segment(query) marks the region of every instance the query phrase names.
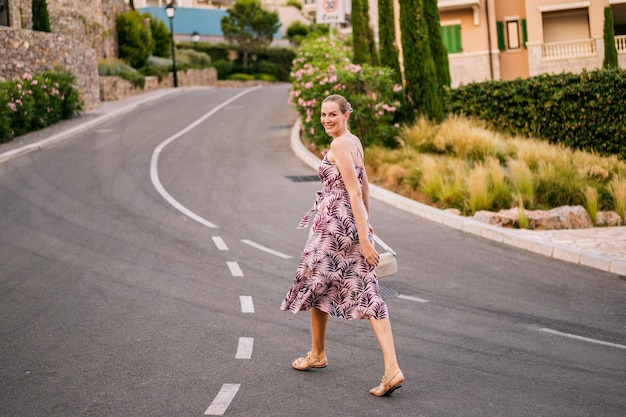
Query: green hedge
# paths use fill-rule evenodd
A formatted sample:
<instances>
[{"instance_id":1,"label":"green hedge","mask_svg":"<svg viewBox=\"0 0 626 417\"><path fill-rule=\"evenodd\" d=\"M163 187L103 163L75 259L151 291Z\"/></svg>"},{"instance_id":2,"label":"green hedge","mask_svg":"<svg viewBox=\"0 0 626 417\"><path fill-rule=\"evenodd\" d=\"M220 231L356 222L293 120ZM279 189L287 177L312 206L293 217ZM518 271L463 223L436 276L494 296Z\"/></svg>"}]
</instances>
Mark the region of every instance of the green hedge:
<instances>
[{"instance_id":1,"label":"green hedge","mask_svg":"<svg viewBox=\"0 0 626 417\"><path fill-rule=\"evenodd\" d=\"M180 48L185 48L192 49L209 54L211 61L218 71L219 78L223 79L234 73L256 73L263 72L260 68L266 71L269 65L273 65L272 72L268 74L273 76L279 81L289 81L292 67L292 63L296 56L296 51L292 48L276 47L270 47L256 54L256 62L249 65L250 68L244 69L242 60L243 52L240 52L237 46L225 44L219 44L199 43L196 45L191 42L182 42L176 45ZM237 51L238 58L233 63L233 67L230 68L222 62L229 62L229 50Z\"/></svg>"},{"instance_id":2,"label":"green hedge","mask_svg":"<svg viewBox=\"0 0 626 417\"><path fill-rule=\"evenodd\" d=\"M558 75L544 75L511 81L502 81L474 83L451 90L448 112L477 118L484 121L497 130L512 134L539 138L554 143L559 143L575 149L594 151L602 155L616 155L626 160L626 117L623 109L626 102L626 70L620 69L605 70L584 71L579 74L565 73Z\"/></svg>"}]
</instances>

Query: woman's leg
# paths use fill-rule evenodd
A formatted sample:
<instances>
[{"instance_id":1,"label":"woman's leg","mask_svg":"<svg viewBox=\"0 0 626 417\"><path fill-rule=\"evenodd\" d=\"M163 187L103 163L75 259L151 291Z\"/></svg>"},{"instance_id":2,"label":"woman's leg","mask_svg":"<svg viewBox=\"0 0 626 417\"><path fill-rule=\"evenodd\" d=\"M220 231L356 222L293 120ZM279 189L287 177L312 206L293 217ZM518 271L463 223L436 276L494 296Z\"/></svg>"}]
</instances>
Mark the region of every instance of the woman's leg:
<instances>
[{"instance_id":1,"label":"woman's leg","mask_svg":"<svg viewBox=\"0 0 626 417\"><path fill-rule=\"evenodd\" d=\"M399 388L404 380L404 376L398 365L393 336L389 318L377 320L369 320L378 341L383 355L384 365L384 375L379 386L371 389L370 393L377 396L382 396L391 394L395 389Z\"/></svg>"},{"instance_id":2,"label":"woman's leg","mask_svg":"<svg viewBox=\"0 0 626 417\"><path fill-rule=\"evenodd\" d=\"M381 349L383 355L385 374L390 377L400 369L398 364L392 331L390 320L388 319L370 320L370 323Z\"/></svg>"},{"instance_id":3,"label":"woman's leg","mask_svg":"<svg viewBox=\"0 0 626 417\"><path fill-rule=\"evenodd\" d=\"M311 308L310 311L311 341L311 353L314 358L321 358L325 356L325 340L327 324L329 318L329 314L315 308Z\"/></svg>"},{"instance_id":4,"label":"woman's leg","mask_svg":"<svg viewBox=\"0 0 626 417\"><path fill-rule=\"evenodd\" d=\"M329 315L313 307L310 311L311 343L311 349L306 356L295 359L292 365L296 369L304 371L313 368L323 368L327 366L327 361L325 353L325 341L326 329Z\"/></svg>"}]
</instances>

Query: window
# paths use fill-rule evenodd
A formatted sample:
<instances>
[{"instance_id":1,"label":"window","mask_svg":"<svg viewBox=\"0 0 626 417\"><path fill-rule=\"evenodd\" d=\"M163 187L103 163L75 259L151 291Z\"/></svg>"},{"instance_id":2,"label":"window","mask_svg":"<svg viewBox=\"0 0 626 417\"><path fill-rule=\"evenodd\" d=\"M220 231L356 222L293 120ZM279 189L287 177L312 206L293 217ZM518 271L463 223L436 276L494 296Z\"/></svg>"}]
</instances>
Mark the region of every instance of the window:
<instances>
[{"instance_id":1,"label":"window","mask_svg":"<svg viewBox=\"0 0 626 417\"><path fill-rule=\"evenodd\" d=\"M521 49L519 48L526 47L527 38L526 29L526 20L511 19L504 22L500 21L496 22L498 39L498 49L501 51Z\"/></svg>"},{"instance_id":2,"label":"window","mask_svg":"<svg viewBox=\"0 0 626 417\"><path fill-rule=\"evenodd\" d=\"M462 52L461 28L460 24L455 24L453 25L447 25L441 27L441 32L442 40L447 49L449 54L460 53Z\"/></svg>"},{"instance_id":3,"label":"window","mask_svg":"<svg viewBox=\"0 0 626 417\"><path fill-rule=\"evenodd\" d=\"M519 28L519 20L506 21L507 33L508 49L520 49L521 45L520 43Z\"/></svg>"}]
</instances>

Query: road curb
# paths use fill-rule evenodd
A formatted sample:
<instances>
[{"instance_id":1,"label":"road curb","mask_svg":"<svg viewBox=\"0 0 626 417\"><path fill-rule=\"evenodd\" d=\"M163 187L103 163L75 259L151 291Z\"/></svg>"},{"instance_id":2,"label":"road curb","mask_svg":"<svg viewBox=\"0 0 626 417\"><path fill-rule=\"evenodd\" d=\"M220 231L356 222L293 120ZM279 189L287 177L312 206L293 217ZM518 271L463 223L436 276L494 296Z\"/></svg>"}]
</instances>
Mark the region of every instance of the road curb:
<instances>
[{"instance_id":1,"label":"road curb","mask_svg":"<svg viewBox=\"0 0 626 417\"><path fill-rule=\"evenodd\" d=\"M370 184L371 197L402 210L434 222L474 235L555 259L625 276L626 272L626 262L611 259L606 257L584 253L578 249L556 244L531 235L532 231L513 229L507 229L479 222L473 219L450 213L424 204L392 192L376 185ZM307 149L300 139L301 123L299 117L292 128L290 142L292 150L302 161L315 170L317 170L321 160Z\"/></svg>"},{"instance_id":2,"label":"road curb","mask_svg":"<svg viewBox=\"0 0 626 417\"><path fill-rule=\"evenodd\" d=\"M141 95L132 97L128 99L128 104L122 105L118 108L86 122L54 135L46 139L17 148L0 154L0 164L10 160L40 149L51 146L101 123L115 118L123 114L136 109L141 106L160 99L167 96L184 92L189 89L183 88L179 88L175 89L160 90L150 95ZM98 108L93 111L97 112Z\"/></svg>"}]
</instances>

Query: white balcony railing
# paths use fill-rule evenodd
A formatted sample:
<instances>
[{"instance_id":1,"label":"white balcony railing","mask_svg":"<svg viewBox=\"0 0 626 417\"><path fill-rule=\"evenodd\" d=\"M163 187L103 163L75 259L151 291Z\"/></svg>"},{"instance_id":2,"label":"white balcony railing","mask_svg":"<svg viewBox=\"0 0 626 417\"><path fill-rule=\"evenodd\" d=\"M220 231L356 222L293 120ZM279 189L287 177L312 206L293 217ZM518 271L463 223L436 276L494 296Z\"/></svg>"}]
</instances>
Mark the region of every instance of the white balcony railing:
<instances>
[{"instance_id":1,"label":"white balcony railing","mask_svg":"<svg viewBox=\"0 0 626 417\"><path fill-rule=\"evenodd\" d=\"M615 36L615 42L616 48L618 53L626 53L626 35L621 35L619 36Z\"/></svg>"},{"instance_id":2,"label":"white balcony railing","mask_svg":"<svg viewBox=\"0 0 626 417\"><path fill-rule=\"evenodd\" d=\"M542 45L542 58L545 59L555 60L573 58L593 56L597 55L596 43L594 39L585 39L583 40L568 41L560 42L546 43Z\"/></svg>"}]
</instances>

